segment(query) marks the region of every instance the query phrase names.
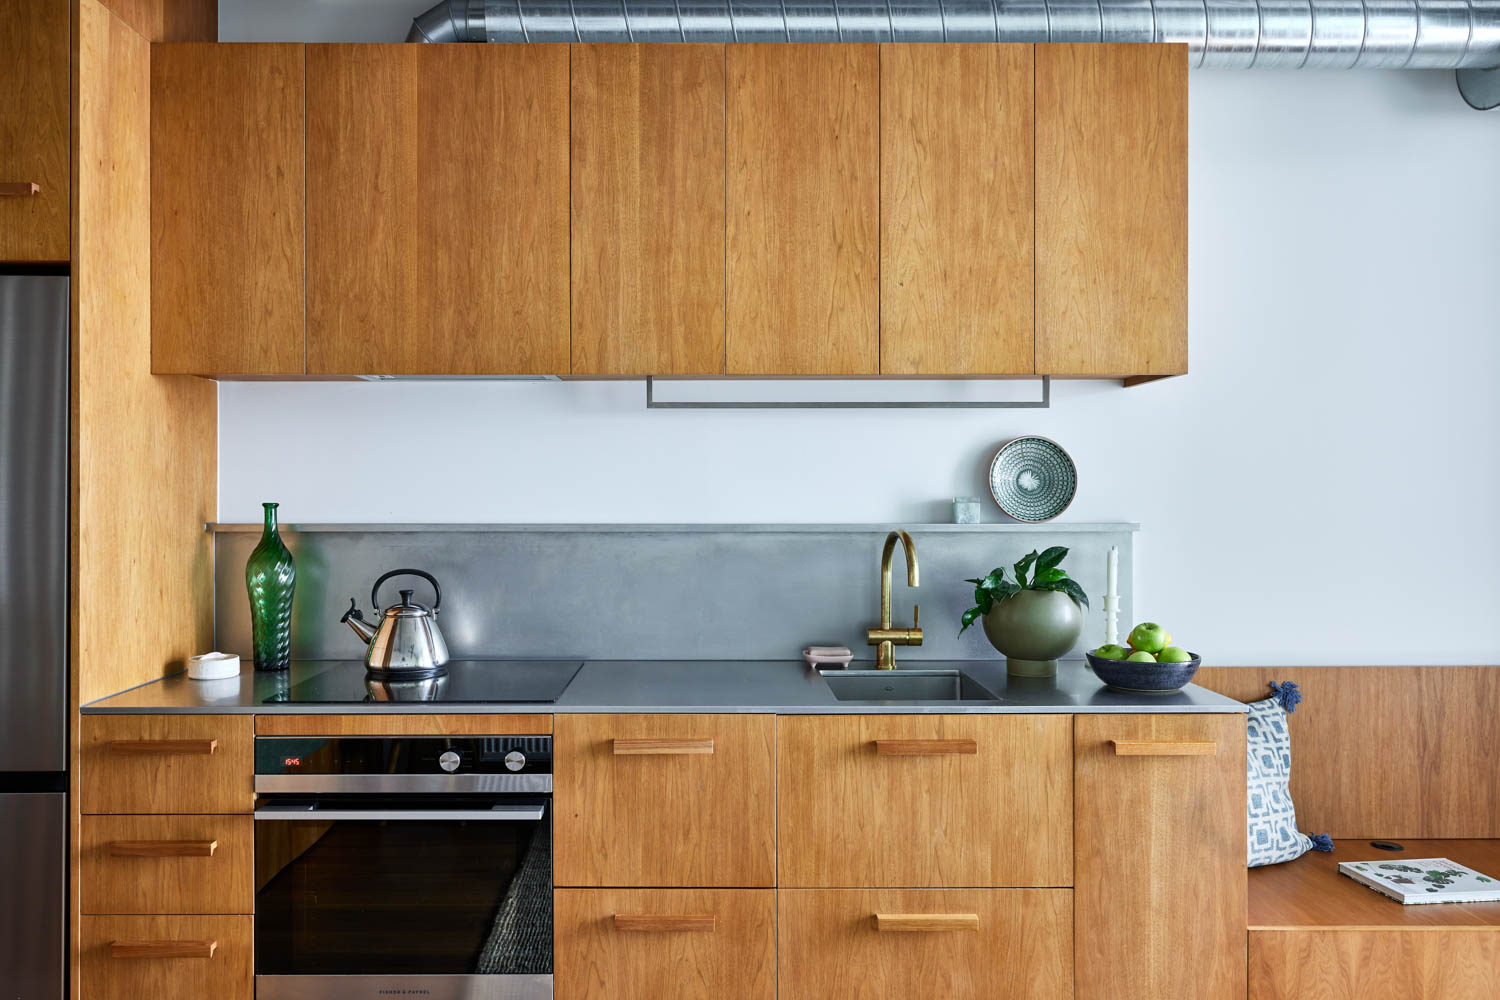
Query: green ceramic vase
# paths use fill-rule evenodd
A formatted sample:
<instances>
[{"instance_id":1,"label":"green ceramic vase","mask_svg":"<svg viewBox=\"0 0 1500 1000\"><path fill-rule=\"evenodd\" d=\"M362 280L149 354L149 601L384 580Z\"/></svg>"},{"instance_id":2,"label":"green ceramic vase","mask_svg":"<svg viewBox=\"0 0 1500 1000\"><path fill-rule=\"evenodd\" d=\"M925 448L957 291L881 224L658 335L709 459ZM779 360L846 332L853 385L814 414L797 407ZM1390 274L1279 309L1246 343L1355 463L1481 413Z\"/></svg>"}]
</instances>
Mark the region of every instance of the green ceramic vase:
<instances>
[{"instance_id":1,"label":"green ceramic vase","mask_svg":"<svg viewBox=\"0 0 1500 1000\"><path fill-rule=\"evenodd\" d=\"M993 646L1007 657L1007 671L1010 675L1050 677L1056 675L1058 658L1068 653L1078 641L1084 625L1084 613L1071 598L1059 592L1026 590L1012 595L996 605L981 619L985 634Z\"/></svg>"},{"instance_id":2,"label":"green ceramic vase","mask_svg":"<svg viewBox=\"0 0 1500 1000\"><path fill-rule=\"evenodd\" d=\"M246 563L246 583L250 604L254 664L256 671L286 671L290 665L291 618L296 576L294 559L278 534L277 503L264 503L264 527L262 536Z\"/></svg>"}]
</instances>

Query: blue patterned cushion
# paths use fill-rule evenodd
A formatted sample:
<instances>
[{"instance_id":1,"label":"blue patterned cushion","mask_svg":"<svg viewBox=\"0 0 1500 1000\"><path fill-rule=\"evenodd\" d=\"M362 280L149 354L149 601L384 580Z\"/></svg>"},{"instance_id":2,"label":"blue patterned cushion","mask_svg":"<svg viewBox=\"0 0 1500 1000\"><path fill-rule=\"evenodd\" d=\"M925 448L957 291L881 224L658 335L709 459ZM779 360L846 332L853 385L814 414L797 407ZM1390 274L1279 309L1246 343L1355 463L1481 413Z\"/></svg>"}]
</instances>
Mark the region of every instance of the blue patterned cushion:
<instances>
[{"instance_id":1,"label":"blue patterned cushion","mask_svg":"<svg viewBox=\"0 0 1500 1000\"><path fill-rule=\"evenodd\" d=\"M1287 715L1301 699L1294 684L1272 685L1276 693L1270 698L1249 704L1247 746L1248 866L1255 867L1294 860L1310 849L1331 850L1333 845L1326 836L1310 837L1297 830L1294 805L1289 790L1291 757Z\"/></svg>"}]
</instances>

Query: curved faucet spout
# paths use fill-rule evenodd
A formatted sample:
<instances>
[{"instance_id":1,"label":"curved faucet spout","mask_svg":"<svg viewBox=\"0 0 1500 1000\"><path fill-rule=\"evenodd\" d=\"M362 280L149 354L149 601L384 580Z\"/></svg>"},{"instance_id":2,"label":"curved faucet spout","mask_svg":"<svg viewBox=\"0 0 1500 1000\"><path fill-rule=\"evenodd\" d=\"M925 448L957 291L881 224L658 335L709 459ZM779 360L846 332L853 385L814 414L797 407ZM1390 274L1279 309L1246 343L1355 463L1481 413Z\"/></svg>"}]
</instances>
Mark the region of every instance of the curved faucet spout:
<instances>
[{"instance_id":1,"label":"curved faucet spout","mask_svg":"<svg viewBox=\"0 0 1500 1000\"><path fill-rule=\"evenodd\" d=\"M920 626L920 606L914 605L913 626L908 629L897 629L892 627L891 601L893 558L896 543L900 541L904 549L907 571L908 587L919 587L919 565L913 540L907 531L898 529L889 533L884 545L881 562L880 627L867 630L867 642L877 646L876 669L895 669L894 646L898 644L916 646L922 644L923 634Z\"/></svg>"}]
</instances>

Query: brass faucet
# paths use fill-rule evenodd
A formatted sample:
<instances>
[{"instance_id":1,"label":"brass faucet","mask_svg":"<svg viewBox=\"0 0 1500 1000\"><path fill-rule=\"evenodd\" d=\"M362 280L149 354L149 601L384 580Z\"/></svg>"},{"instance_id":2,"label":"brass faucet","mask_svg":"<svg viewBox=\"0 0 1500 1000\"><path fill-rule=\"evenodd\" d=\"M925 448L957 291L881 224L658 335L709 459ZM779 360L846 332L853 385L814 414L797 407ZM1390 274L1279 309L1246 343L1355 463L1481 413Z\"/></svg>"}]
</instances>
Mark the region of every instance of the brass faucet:
<instances>
[{"instance_id":1,"label":"brass faucet","mask_svg":"<svg viewBox=\"0 0 1500 1000\"><path fill-rule=\"evenodd\" d=\"M908 587L919 587L919 568L913 540L905 530L889 532L883 549L881 567L880 627L867 629L867 642L878 647L876 669L891 670L898 668L894 656L894 645L917 646L922 644L923 634L919 624L919 606L914 605L913 626L908 629L896 629L892 627L891 599L893 553L898 540L903 544L907 569Z\"/></svg>"}]
</instances>

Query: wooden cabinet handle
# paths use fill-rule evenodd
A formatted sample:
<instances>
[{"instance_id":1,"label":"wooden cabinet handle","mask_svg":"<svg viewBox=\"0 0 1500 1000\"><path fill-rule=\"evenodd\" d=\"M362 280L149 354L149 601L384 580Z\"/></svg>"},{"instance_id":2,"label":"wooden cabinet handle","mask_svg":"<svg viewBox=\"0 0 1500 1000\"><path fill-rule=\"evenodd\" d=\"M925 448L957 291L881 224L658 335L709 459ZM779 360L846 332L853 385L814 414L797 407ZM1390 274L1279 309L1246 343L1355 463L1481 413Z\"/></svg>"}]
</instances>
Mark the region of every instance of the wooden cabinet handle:
<instances>
[{"instance_id":1,"label":"wooden cabinet handle","mask_svg":"<svg viewBox=\"0 0 1500 1000\"><path fill-rule=\"evenodd\" d=\"M1210 741L1159 740L1112 740L1116 756L1216 756L1216 742Z\"/></svg>"},{"instance_id":2,"label":"wooden cabinet handle","mask_svg":"<svg viewBox=\"0 0 1500 1000\"><path fill-rule=\"evenodd\" d=\"M157 755L204 756L213 754L218 746L218 739L184 740L118 740L110 742L109 747L113 753L135 755Z\"/></svg>"},{"instance_id":3,"label":"wooden cabinet handle","mask_svg":"<svg viewBox=\"0 0 1500 1000\"><path fill-rule=\"evenodd\" d=\"M32 182L2 182L0 186L0 197L26 197L38 195L41 189L39 184Z\"/></svg>"},{"instance_id":4,"label":"wooden cabinet handle","mask_svg":"<svg viewBox=\"0 0 1500 1000\"><path fill-rule=\"evenodd\" d=\"M977 755L977 741L973 739L878 739L874 741L877 755Z\"/></svg>"},{"instance_id":5,"label":"wooden cabinet handle","mask_svg":"<svg viewBox=\"0 0 1500 1000\"><path fill-rule=\"evenodd\" d=\"M140 857L144 858L179 857L212 857L218 845L217 840L186 841L145 841L114 841L109 843L109 855L119 857Z\"/></svg>"},{"instance_id":6,"label":"wooden cabinet handle","mask_svg":"<svg viewBox=\"0 0 1500 1000\"><path fill-rule=\"evenodd\" d=\"M151 941L113 941L110 946L111 959L171 959L175 958L208 959L214 956L218 944L217 940L155 940Z\"/></svg>"},{"instance_id":7,"label":"wooden cabinet handle","mask_svg":"<svg viewBox=\"0 0 1500 1000\"><path fill-rule=\"evenodd\" d=\"M979 915L972 913L933 914L884 914L878 913L873 916L876 930L880 932L931 932L954 931L977 931L979 927Z\"/></svg>"},{"instance_id":8,"label":"wooden cabinet handle","mask_svg":"<svg viewBox=\"0 0 1500 1000\"><path fill-rule=\"evenodd\" d=\"M615 930L628 932L716 932L717 918L715 914L692 914L676 915L654 914L615 914L613 918Z\"/></svg>"},{"instance_id":9,"label":"wooden cabinet handle","mask_svg":"<svg viewBox=\"0 0 1500 1000\"><path fill-rule=\"evenodd\" d=\"M613 755L712 755L714 751L714 739L688 738L629 739L614 738L612 742Z\"/></svg>"}]
</instances>

